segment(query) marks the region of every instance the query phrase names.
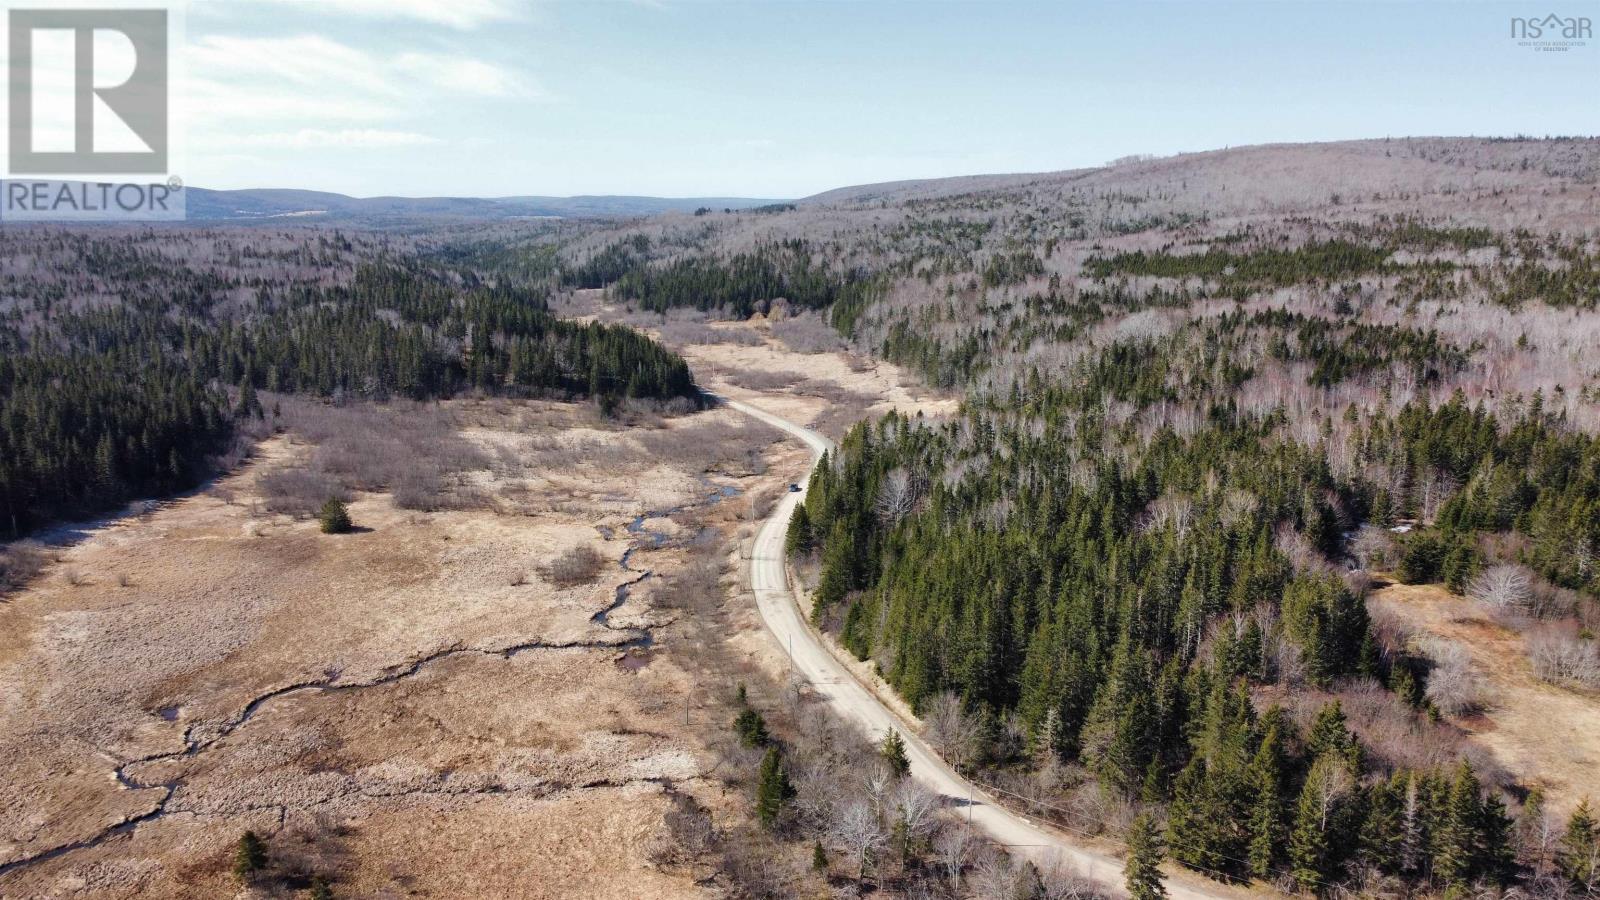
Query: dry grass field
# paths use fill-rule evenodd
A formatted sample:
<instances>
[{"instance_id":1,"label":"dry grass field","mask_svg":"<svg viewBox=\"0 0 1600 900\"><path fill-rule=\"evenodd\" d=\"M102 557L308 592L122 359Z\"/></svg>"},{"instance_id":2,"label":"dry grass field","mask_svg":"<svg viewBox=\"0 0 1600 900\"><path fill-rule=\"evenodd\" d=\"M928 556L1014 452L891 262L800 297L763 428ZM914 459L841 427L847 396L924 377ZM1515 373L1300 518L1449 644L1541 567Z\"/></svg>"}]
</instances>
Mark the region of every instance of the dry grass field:
<instances>
[{"instance_id":1,"label":"dry grass field","mask_svg":"<svg viewBox=\"0 0 1600 900\"><path fill-rule=\"evenodd\" d=\"M899 365L849 350L815 313L767 316L759 314L747 320L709 320L705 314L684 310L665 317L631 311L601 290L580 290L571 295L561 312L576 318L625 323L647 331L689 361L699 384L713 392L743 400L759 399L764 408L782 417L815 428L837 440L856 422L894 411L910 416L947 417L957 411L959 396L930 389L921 378Z\"/></svg>"},{"instance_id":2,"label":"dry grass field","mask_svg":"<svg viewBox=\"0 0 1600 900\"><path fill-rule=\"evenodd\" d=\"M806 453L725 409L666 419L641 412L624 425L599 419L589 407L540 402L456 401L430 407L328 407L284 398L285 415L246 465L198 493L102 522L52 533L47 570L0 605L0 747L12 760L0 786L13 800L0 815L0 897L296 895L321 875L344 896L676 897L706 894L705 872L660 865L652 855L674 796L692 796L726 824L748 816L748 805L726 779L724 703L739 670L758 684L783 684L783 661L732 583L739 553L772 496L807 467ZM760 320L717 324L709 342L678 345L707 387L840 434L858 419L890 410L946 415L955 401L923 391L899 369L834 350L796 351ZM235 843L247 828L267 840L269 869L244 889L231 872ZM348 495L356 533L326 536L305 512L328 489ZM724 584L689 602L687 566L717 562ZM591 555L599 571L562 569Z\"/></svg>"},{"instance_id":3,"label":"dry grass field","mask_svg":"<svg viewBox=\"0 0 1600 900\"><path fill-rule=\"evenodd\" d=\"M751 474L740 465L776 439L723 410L623 427L599 421L585 406L462 401L441 408L482 454L477 468L454 474L445 494L471 499L429 511L399 509L388 492L352 492L353 535L322 535L315 521L270 512L260 484L270 473L314 464L318 450L292 432L266 440L255 459L208 490L71 534L43 575L0 605L0 748L10 761L0 776L0 896L217 897L241 890L230 872L234 844L247 828L266 839L270 865L248 894L287 897L318 875L331 878L341 896L674 897L702 894L691 875L662 872L648 857L674 793L690 794L715 811L731 808L704 737L725 727L710 690L694 691L705 655L685 653L688 616L657 603L697 545L719 547L750 517L750 496L790 473ZM585 546L603 561L590 579L557 578L555 561Z\"/></svg>"},{"instance_id":4,"label":"dry grass field","mask_svg":"<svg viewBox=\"0 0 1600 900\"><path fill-rule=\"evenodd\" d=\"M1586 797L1600 801L1600 784L1595 780L1600 768L1600 693L1550 684L1534 675L1521 635L1490 618L1475 602L1449 593L1440 586L1394 584L1375 592L1369 602L1376 613L1396 616L1418 636L1441 638L1467 648L1479 688L1482 710L1455 721L1474 742L1490 751L1497 762L1526 785L1544 788L1552 808L1564 813Z\"/></svg>"}]
</instances>

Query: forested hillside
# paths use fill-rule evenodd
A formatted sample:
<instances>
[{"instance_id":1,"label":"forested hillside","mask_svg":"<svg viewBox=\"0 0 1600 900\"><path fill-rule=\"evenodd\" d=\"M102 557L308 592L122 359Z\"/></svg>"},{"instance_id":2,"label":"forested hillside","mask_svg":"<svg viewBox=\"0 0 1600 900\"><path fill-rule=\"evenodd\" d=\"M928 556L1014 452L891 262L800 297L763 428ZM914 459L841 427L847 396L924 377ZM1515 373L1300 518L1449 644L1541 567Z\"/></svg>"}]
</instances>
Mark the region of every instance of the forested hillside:
<instances>
[{"instance_id":1,"label":"forested hillside","mask_svg":"<svg viewBox=\"0 0 1600 900\"><path fill-rule=\"evenodd\" d=\"M210 459L228 451L236 419L262 416L256 391L295 393L337 400L431 399L473 390L518 396L594 397L609 407L628 398L700 402L684 360L628 327L561 321L546 306L553 270L501 267L488 245L452 243L449 249L380 235L348 236L329 231L57 231L41 229L8 232L0 300L0 534L13 538L54 517L108 508L133 497L161 495L191 486L213 469Z\"/></svg>"},{"instance_id":2,"label":"forested hillside","mask_svg":"<svg viewBox=\"0 0 1600 900\"><path fill-rule=\"evenodd\" d=\"M580 237L562 247L564 266L606 267L611 299L645 313L687 308L734 317L820 307L855 345L965 394L961 414L940 423L894 417L858 426L817 471L788 543L801 568L816 571L815 620L883 673L921 715L952 762L973 768L1076 827L1119 832L1139 810L1159 810L1173 857L1218 879L1259 879L1306 892L1580 895L1596 888L1594 827L1566 796L1552 826L1536 777L1486 755L1452 723L1475 708L1458 656L1369 616L1366 594L1387 579L1443 584L1511 618L1565 635L1551 681L1599 688L1600 402L1600 141L1424 139L1235 150L1065 173L886 185L832 192L784 213L678 217Z\"/></svg>"}]
</instances>

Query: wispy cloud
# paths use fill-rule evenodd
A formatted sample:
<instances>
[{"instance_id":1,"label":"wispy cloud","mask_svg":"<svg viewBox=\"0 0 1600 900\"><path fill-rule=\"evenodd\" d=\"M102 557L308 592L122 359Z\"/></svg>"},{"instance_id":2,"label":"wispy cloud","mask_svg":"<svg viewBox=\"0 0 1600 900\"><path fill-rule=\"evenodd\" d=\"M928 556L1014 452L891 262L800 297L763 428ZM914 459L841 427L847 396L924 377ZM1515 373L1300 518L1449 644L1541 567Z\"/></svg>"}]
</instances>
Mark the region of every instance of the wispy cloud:
<instances>
[{"instance_id":1,"label":"wispy cloud","mask_svg":"<svg viewBox=\"0 0 1600 900\"><path fill-rule=\"evenodd\" d=\"M383 54L310 34L281 37L203 36L188 46L189 77L185 83L196 125L202 132L211 127L237 131L242 123L376 123L411 117L430 100L446 101L461 98L502 98L547 99L547 95L525 74L493 63L465 56L412 52Z\"/></svg>"},{"instance_id":2,"label":"wispy cloud","mask_svg":"<svg viewBox=\"0 0 1600 900\"><path fill-rule=\"evenodd\" d=\"M500 66L469 58L419 53L404 53L394 60L395 69L419 81L459 93L487 97L520 97L538 99L546 95L519 73Z\"/></svg>"},{"instance_id":3,"label":"wispy cloud","mask_svg":"<svg viewBox=\"0 0 1600 900\"><path fill-rule=\"evenodd\" d=\"M473 30L487 24L520 18L526 13L528 4L514 0L258 0L262 2L289 3L313 9L318 13L332 13L369 18L406 19L444 26L460 30Z\"/></svg>"},{"instance_id":4,"label":"wispy cloud","mask_svg":"<svg viewBox=\"0 0 1600 900\"><path fill-rule=\"evenodd\" d=\"M407 147L438 143L438 138L415 132L378 129L350 129L330 130L305 128L293 131L260 133L247 135L229 135L215 136L210 143L219 148L268 148L291 149L336 148L343 149Z\"/></svg>"}]
</instances>

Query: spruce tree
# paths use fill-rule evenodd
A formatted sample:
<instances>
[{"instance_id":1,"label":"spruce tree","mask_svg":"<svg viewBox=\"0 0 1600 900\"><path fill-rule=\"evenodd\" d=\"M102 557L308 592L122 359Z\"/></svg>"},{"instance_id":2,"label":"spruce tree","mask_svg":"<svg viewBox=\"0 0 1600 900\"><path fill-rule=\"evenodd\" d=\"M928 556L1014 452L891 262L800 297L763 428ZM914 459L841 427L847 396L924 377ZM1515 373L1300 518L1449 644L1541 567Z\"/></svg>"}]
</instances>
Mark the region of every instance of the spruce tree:
<instances>
[{"instance_id":1,"label":"spruce tree","mask_svg":"<svg viewBox=\"0 0 1600 900\"><path fill-rule=\"evenodd\" d=\"M318 518L322 532L328 534L344 534L352 531L353 525L345 503L335 497L330 497L318 511Z\"/></svg>"},{"instance_id":2,"label":"spruce tree","mask_svg":"<svg viewBox=\"0 0 1600 900\"><path fill-rule=\"evenodd\" d=\"M785 547L786 554L792 556L807 553L811 550L813 541L813 533L809 514L805 504L798 504L795 509L786 532Z\"/></svg>"},{"instance_id":3,"label":"spruce tree","mask_svg":"<svg viewBox=\"0 0 1600 900\"><path fill-rule=\"evenodd\" d=\"M1579 889L1587 890L1600 883L1600 830L1590 809L1589 801L1586 797L1574 811L1563 836L1559 853L1561 870Z\"/></svg>"},{"instance_id":4,"label":"spruce tree","mask_svg":"<svg viewBox=\"0 0 1600 900\"><path fill-rule=\"evenodd\" d=\"M897 730L890 728L887 732L880 748L880 754L895 778L904 778L910 772L910 763L907 756L904 742Z\"/></svg>"},{"instance_id":5,"label":"spruce tree","mask_svg":"<svg viewBox=\"0 0 1600 900\"><path fill-rule=\"evenodd\" d=\"M1525 800L1517 823L1519 844L1529 863L1536 873L1542 873L1548 862L1545 843L1546 818L1547 814L1545 796L1542 789L1535 787L1530 790Z\"/></svg>"},{"instance_id":6,"label":"spruce tree","mask_svg":"<svg viewBox=\"0 0 1600 900\"><path fill-rule=\"evenodd\" d=\"M264 414L263 409L257 397L253 383L248 378L241 383L238 401L234 411L235 418L243 419L252 417L258 419L263 418Z\"/></svg>"},{"instance_id":7,"label":"spruce tree","mask_svg":"<svg viewBox=\"0 0 1600 900\"><path fill-rule=\"evenodd\" d=\"M1506 884L1514 877L1516 870L1517 846L1515 836L1515 823L1507 811L1505 804L1499 796L1491 796L1484 799L1480 808L1479 827L1479 856L1477 867L1481 873L1499 884Z\"/></svg>"},{"instance_id":8,"label":"spruce tree","mask_svg":"<svg viewBox=\"0 0 1600 900\"><path fill-rule=\"evenodd\" d=\"M1290 838L1290 856L1291 874L1302 890L1315 891L1323 884L1337 880L1344 852L1348 850L1347 815L1349 799L1355 785L1345 760L1334 751L1316 760L1307 776L1297 803L1294 823Z\"/></svg>"},{"instance_id":9,"label":"spruce tree","mask_svg":"<svg viewBox=\"0 0 1600 900\"><path fill-rule=\"evenodd\" d=\"M1281 852L1283 841L1285 747L1283 734L1284 718L1281 709L1273 708L1265 719L1265 733L1251 763L1247 776L1252 797L1250 806L1248 860L1251 874L1258 878L1268 879Z\"/></svg>"},{"instance_id":10,"label":"spruce tree","mask_svg":"<svg viewBox=\"0 0 1600 900\"><path fill-rule=\"evenodd\" d=\"M1399 874L1402 870L1404 831L1403 792L1407 783L1403 775L1398 775L1376 784L1367 792L1364 819L1361 826L1358 853L1365 863L1380 871L1393 875Z\"/></svg>"},{"instance_id":11,"label":"spruce tree","mask_svg":"<svg viewBox=\"0 0 1600 900\"><path fill-rule=\"evenodd\" d=\"M1168 807L1167 840L1175 860L1188 866L1203 870L1220 871L1229 865L1219 844L1221 823L1217 819L1217 810L1209 784L1207 768L1203 760L1196 755L1179 775L1174 784L1172 800Z\"/></svg>"},{"instance_id":12,"label":"spruce tree","mask_svg":"<svg viewBox=\"0 0 1600 900\"><path fill-rule=\"evenodd\" d=\"M1469 764L1463 761L1459 765L1450 786L1442 819L1436 832L1433 860L1435 874L1449 887L1463 889L1469 884L1475 873L1478 858L1479 784Z\"/></svg>"},{"instance_id":13,"label":"spruce tree","mask_svg":"<svg viewBox=\"0 0 1600 900\"><path fill-rule=\"evenodd\" d=\"M1167 893L1162 882L1160 866L1164 853L1164 849L1158 829L1149 813L1139 815L1132 825L1128 834L1128 855L1125 865L1125 884L1132 900L1165 900Z\"/></svg>"},{"instance_id":14,"label":"spruce tree","mask_svg":"<svg viewBox=\"0 0 1600 900\"><path fill-rule=\"evenodd\" d=\"M265 845L253 830L246 830L236 843L232 868L234 876L242 882L248 880L266 865L267 858Z\"/></svg>"},{"instance_id":15,"label":"spruce tree","mask_svg":"<svg viewBox=\"0 0 1600 900\"><path fill-rule=\"evenodd\" d=\"M742 745L748 748L752 748L768 744L769 738L763 716L753 708L745 707L737 716L734 723L734 729L738 735Z\"/></svg>"},{"instance_id":16,"label":"spruce tree","mask_svg":"<svg viewBox=\"0 0 1600 900\"><path fill-rule=\"evenodd\" d=\"M814 616L818 621L828 607L842 600L854 586L854 565L856 536L843 518L835 521L823 548L818 586L814 596Z\"/></svg>"},{"instance_id":17,"label":"spruce tree","mask_svg":"<svg viewBox=\"0 0 1600 900\"><path fill-rule=\"evenodd\" d=\"M1320 709L1307 739L1306 754L1309 759L1316 759L1330 753L1336 753L1345 761L1348 769L1353 773L1359 773L1363 765L1363 753L1359 744L1349 729L1340 701L1335 700Z\"/></svg>"},{"instance_id":18,"label":"spruce tree","mask_svg":"<svg viewBox=\"0 0 1600 900\"><path fill-rule=\"evenodd\" d=\"M777 747L771 747L766 752L759 771L756 801L756 809L758 817L762 824L770 828L774 826L784 806L793 795L793 789L782 764L780 753Z\"/></svg>"}]
</instances>

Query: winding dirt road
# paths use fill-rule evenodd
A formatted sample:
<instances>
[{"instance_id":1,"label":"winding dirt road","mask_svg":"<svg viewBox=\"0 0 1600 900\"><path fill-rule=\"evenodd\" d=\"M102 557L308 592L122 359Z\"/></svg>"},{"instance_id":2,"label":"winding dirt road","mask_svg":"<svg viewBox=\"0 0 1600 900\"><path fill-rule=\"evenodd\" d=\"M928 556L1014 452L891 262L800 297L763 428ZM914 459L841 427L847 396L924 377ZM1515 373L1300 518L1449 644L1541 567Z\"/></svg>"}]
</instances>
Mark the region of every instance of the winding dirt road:
<instances>
[{"instance_id":1,"label":"winding dirt road","mask_svg":"<svg viewBox=\"0 0 1600 900\"><path fill-rule=\"evenodd\" d=\"M798 609L789 587L784 555L784 542L791 515L805 495L806 481L800 482L801 492L786 493L757 533L750 565L750 581L763 620L793 661L794 669L843 719L856 723L871 735L883 735L889 727L899 730L904 738L913 776L944 795L953 807L996 842L1031 859L1043 869L1060 863L1069 866L1117 896L1126 896L1122 863L1116 856L1083 846L1059 830L1039 825L998 805L988 795L950 768L904 721L887 708L822 645ZM719 396L727 406L781 430L805 443L817 459L834 445L823 435L743 402ZM1215 900L1249 895L1202 879L1178 877L1168 878L1167 891L1174 900Z\"/></svg>"}]
</instances>

